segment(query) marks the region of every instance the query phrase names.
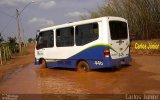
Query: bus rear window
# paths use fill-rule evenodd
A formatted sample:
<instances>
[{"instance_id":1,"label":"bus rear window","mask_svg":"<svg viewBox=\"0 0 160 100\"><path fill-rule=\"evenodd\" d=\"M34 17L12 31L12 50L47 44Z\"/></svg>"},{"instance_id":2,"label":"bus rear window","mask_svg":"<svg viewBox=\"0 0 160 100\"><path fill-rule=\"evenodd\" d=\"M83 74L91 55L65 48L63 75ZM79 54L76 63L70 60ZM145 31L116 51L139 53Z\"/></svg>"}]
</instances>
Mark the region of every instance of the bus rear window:
<instances>
[{"instance_id":1,"label":"bus rear window","mask_svg":"<svg viewBox=\"0 0 160 100\"><path fill-rule=\"evenodd\" d=\"M127 39L128 36L127 31L127 23L126 22L118 21L110 21L109 24L110 29L111 39L114 40Z\"/></svg>"}]
</instances>

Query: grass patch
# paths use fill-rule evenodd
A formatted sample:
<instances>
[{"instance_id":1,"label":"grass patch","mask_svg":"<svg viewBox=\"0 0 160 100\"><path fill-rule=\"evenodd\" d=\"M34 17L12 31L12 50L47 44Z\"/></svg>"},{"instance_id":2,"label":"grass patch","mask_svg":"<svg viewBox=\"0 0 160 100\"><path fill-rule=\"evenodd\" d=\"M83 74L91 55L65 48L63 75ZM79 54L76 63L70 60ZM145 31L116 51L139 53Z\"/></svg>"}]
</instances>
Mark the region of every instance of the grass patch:
<instances>
[{"instance_id":1,"label":"grass patch","mask_svg":"<svg viewBox=\"0 0 160 100\"><path fill-rule=\"evenodd\" d=\"M22 50L22 56L24 56L30 54L27 48L28 47L23 47Z\"/></svg>"}]
</instances>

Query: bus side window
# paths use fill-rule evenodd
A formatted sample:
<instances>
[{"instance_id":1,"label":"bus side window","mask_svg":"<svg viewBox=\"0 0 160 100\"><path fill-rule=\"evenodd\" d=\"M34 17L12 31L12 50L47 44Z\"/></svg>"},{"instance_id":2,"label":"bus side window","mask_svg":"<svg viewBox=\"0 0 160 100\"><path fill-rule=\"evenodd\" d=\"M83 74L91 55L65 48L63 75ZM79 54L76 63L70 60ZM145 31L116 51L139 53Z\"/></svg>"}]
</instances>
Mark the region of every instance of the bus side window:
<instances>
[{"instance_id":1,"label":"bus side window","mask_svg":"<svg viewBox=\"0 0 160 100\"><path fill-rule=\"evenodd\" d=\"M54 45L54 38L53 31L51 30L49 31L40 32L38 37L37 40L37 44L36 48L39 49L53 47Z\"/></svg>"},{"instance_id":2,"label":"bus side window","mask_svg":"<svg viewBox=\"0 0 160 100\"><path fill-rule=\"evenodd\" d=\"M58 29L56 31L56 46L59 47L64 47L73 46L74 44L74 28L72 27L68 27L64 28Z\"/></svg>"},{"instance_id":3,"label":"bus side window","mask_svg":"<svg viewBox=\"0 0 160 100\"><path fill-rule=\"evenodd\" d=\"M90 23L92 24L88 24L76 26L76 30L75 28L76 32L76 37L75 35L76 39L76 44L77 46L81 46L89 43L98 39L99 35L98 23Z\"/></svg>"}]
</instances>

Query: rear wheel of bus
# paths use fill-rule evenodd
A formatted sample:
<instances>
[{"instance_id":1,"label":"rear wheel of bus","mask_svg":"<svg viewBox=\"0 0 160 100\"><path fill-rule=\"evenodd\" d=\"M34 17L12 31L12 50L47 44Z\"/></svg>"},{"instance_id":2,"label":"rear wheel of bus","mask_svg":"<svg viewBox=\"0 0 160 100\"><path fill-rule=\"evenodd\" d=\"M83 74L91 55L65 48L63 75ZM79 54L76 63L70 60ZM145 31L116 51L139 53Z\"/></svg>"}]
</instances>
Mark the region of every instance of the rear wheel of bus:
<instances>
[{"instance_id":1,"label":"rear wheel of bus","mask_svg":"<svg viewBox=\"0 0 160 100\"><path fill-rule=\"evenodd\" d=\"M77 71L80 72L89 72L90 71L90 67L88 63L85 61L80 61L79 63L78 61L77 67Z\"/></svg>"},{"instance_id":2,"label":"rear wheel of bus","mask_svg":"<svg viewBox=\"0 0 160 100\"><path fill-rule=\"evenodd\" d=\"M41 68L47 68L47 64L45 60L43 59L42 58L41 64Z\"/></svg>"}]
</instances>

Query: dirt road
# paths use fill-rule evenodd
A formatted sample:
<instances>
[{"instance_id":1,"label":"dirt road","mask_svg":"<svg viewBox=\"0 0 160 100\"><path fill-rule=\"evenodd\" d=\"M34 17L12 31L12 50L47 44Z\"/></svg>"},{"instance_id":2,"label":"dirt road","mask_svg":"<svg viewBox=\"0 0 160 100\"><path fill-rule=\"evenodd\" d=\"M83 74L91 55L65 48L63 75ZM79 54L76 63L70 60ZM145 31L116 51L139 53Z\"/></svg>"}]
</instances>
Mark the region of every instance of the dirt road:
<instances>
[{"instance_id":1,"label":"dirt road","mask_svg":"<svg viewBox=\"0 0 160 100\"><path fill-rule=\"evenodd\" d=\"M115 93L156 93L160 94L160 56L134 56L130 67L123 67L117 70L111 70L107 69L103 70L97 70L86 73L77 73L76 71L67 69L50 69L40 68L39 66L35 66L33 63L29 64L25 67L21 67L8 75L4 80L0 82L0 93L24 94L39 93L43 93L64 94L72 93L75 94L94 94Z\"/></svg>"}]
</instances>

